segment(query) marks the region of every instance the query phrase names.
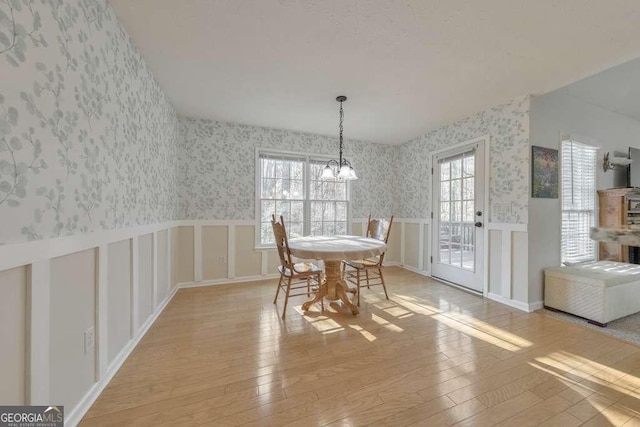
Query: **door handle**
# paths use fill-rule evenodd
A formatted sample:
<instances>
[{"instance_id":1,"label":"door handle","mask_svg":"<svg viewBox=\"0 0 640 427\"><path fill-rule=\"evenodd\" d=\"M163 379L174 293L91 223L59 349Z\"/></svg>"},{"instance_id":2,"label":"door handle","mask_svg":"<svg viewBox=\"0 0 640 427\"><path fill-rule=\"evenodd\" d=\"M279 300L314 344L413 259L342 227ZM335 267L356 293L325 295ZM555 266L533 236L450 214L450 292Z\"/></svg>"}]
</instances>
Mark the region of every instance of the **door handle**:
<instances>
[{"instance_id":1,"label":"door handle","mask_svg":"<svg viewBox=\"0 0 640 427\"><path fill-rule=\"evenodd\" d=\"M482 227L483 223L482 225L482 222L476 222L474 225L479 228Z\"/></svg>"}]
</instances>

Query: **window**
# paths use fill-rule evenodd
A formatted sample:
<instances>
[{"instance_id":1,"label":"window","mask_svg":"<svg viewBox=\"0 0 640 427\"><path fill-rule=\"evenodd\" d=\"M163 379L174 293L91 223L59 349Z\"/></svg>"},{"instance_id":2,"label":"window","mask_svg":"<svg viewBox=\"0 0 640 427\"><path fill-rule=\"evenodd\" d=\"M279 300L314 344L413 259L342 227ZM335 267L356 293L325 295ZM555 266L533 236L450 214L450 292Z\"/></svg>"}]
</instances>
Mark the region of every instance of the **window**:
<instances>
[{"instance_id":1,"label":"window","mask_svg":"<svg viewBox=\"0 0 640 427\"><path fill-rule=\"evenodd\" d=\"M561 246L561 263L573 263L587 261L596 259L596 246L594 241L589 237L590 227L594 226L595 218L596 188L596 147L591 146L577 142L568 140L562 142L561 154L562 176L561 201L562 211Z\"/></svg>"},{"instance_id":2,"label":"window","mask_svg":"<svg viewBox=\"0 0 640 427\"><path fill-rule=\"evenodd\" d=\"M273 153L260 151L258 155L257 175L257 213L260 222L257 239L257 246L271 246L274 241L271 225L271 215L284 216L288 234L290 238L300 237L304 235L318 235L347 234L349 200L347 181L326 181L320 179L327 160L303 155Z\"/></svg>"}]
</instances>

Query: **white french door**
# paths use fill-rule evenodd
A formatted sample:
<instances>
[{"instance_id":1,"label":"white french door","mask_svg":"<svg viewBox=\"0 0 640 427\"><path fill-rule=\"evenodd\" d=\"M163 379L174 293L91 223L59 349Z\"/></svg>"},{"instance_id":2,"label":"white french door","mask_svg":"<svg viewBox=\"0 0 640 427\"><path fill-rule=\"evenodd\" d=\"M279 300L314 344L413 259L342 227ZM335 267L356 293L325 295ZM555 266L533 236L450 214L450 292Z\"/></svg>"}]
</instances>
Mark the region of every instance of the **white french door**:
<instances>
[{"instance_id":1,"label":"white french door","mask_svg":"<svg viewBox=\"0 0 640 427\"><path fill-rule=\"evenodd\" d=\"M483 292L483 252L485 215L484 210L485 174L484 167L485 144L482 140L432 155L432 188L433 212L431 275L435 277L479 292Z\"/></svg>"}]
</instances>

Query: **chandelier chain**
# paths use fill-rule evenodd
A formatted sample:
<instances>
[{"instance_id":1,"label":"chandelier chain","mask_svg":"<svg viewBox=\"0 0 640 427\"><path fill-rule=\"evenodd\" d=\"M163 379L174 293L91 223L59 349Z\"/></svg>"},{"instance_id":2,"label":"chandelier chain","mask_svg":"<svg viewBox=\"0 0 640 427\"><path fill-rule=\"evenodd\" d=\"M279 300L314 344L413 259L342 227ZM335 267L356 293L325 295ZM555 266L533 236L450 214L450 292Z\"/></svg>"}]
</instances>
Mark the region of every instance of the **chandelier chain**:
<instances>
[{"instance_id":1,"label":"chandelier chain","mask_svg":"<svg viewBox=\"0 0 640 427\"><path fill-rule=\"evenodd\" d=\"M343 103L344 102L340 101L340 106L339 117L340 115L339 124L339 139L340 145L339 149L340 153L340 166L342 166L343 160L342 156L343 144L343 124L344 116L343 107Z\"/></svg>"}]
</instances>

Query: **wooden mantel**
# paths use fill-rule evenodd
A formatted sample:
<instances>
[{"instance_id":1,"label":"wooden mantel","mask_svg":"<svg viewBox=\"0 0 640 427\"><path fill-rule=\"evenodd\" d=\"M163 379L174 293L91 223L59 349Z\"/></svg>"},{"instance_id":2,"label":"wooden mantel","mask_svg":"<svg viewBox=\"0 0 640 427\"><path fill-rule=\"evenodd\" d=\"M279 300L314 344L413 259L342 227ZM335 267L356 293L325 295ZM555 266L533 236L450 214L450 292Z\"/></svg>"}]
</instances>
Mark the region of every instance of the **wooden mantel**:
<instances>
[{"instance_id":1,"label":"wooden mantel","mask_svg":"<svg viewBox=\"0 0 640 427\"><path fill-rule=\"evenodd\" d=\"M594 227L591 228L590 237L594 240L627 246L640 246L640 226L625 226L621 228L616 228Z\"/></svg>"}]
</instances>

